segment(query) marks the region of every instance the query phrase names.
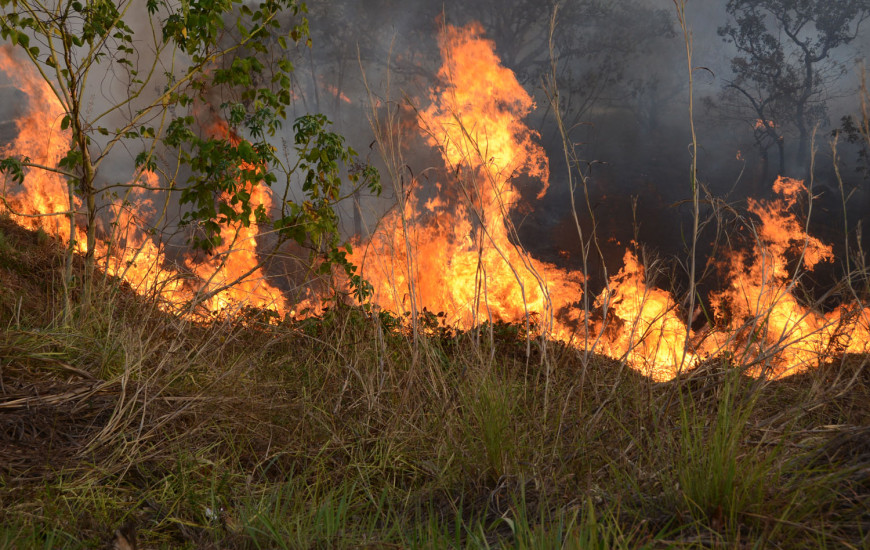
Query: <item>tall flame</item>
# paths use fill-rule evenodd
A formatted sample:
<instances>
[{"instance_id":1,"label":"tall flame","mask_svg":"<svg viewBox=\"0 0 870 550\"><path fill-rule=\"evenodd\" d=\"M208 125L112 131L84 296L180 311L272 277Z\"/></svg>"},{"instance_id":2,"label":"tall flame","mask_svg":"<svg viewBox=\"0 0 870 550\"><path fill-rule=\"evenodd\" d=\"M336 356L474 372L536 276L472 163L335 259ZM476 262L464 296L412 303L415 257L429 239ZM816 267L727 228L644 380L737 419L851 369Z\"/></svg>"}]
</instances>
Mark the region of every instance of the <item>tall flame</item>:
<instances>
[{"instance_id":1,"label":"tall flame","mask_svg":"<svg viewBox=\"0 0 870 550\"><path fill-rule=\"evenodd\" d=\"M49 167L55 167L68 149L71 132L60 130L65 110L49 85L35 74L31 67L23 64L14 56L11 46L2 46L0 50L0 65L14 86L27 95L30 108L15 120L17 135L15 140L0 151L3 156L15 155L28 158L34 163ZM78 207L78 202L70 203L66 181L59 173L36 169L29 170L21 188L5 187L3 193L11 211L22 215L12 217L23 226L34 229L40 227L68 242L70 235L70 225L67 218L62 214Z\"/></svg>"},{"instance_id":2,"label":"tall flame","mask_svg":"<svg viewBox=\"0 0 870 550\"><path fill-rule=\"evenodd\" d=\"M845 334L857 333L846 347L849 351L859 351L859 341L869 342L859 334L866 333L865 313L850 317L839 311L824 315L802 305L794 294L796 282L789 270L788 259L798 262L794 269L812 271L819 263L834 261L832 248L806 233L792 212L800 196L807 191L802 181L779 176L772 189L781 197L768 201L749 199L749 210L759 218L761 223L755 231L755 246L751 256L736 250L732 252L726 263L729 285L721 291L713 294L710 301L714 312L727 331L720 330L707 344L707 349L713 351L726 350L753 364L751 374L780 377L801 372L818 364L821 358L844 350L840 340Z\"/></svg>"},{"instance_id":3,"label":"tall flame","mask_svg":"<svg viewBox=\"0 0 870 550\"><path fill-rule=\"evenodd\" d=\"M260 265L257 249L258 227L254 212L261 207L267 212L271 211L273 203L271 189L263 185L246 184L245 190L250 196L251 215L248 224L224 225L221 229L222 243L207 260L198 262L190 258L186 263L187 267L203 281L201 292L211 296L207 303L212 311L217 311L243 304L251 307L274 310L283 315L289 308L282 292L272 284ZM224 120L216 118L205 127L210 137L227 140L236 147L242 140L233 133ZM242 165L243 170L255 170L254 166ZM241 211L241 206L233 206L237 213ZM229 197L224 194L220 199L228 201Z\"/></svg>"},{"instance_id":4,"label":"tall flame","mask_svg":"<svg viewBox=\"0 0 870 550\"><path fill-rule=\"evenodd\" d=\"M557 311L580 299L582 275L570 273L530 257L517 243L508 212L520 202L520 194L513 182L521 173L545 182L539 196L545 192L550 166L534 132L521 121L534 107L533 100L494 53L494 43L482 37L483 29L478 23L462 28L446 26L438 42L444 62L438 74L443 86L432 92L430 106L419 115L430 145L437 148L454 177L436 184L437 199L423 199L434 191L415 179L408 200L384 219L366 247L357 250L351 259L362 267L362 275L376 287L375 303L398 314L415 309L446 313L448 321L463 328L489 320L517 321L534 312L545 316L547 325ZM567 333L566 328L550 327Z\"/></svg>"},{"instance_id":5,"label":"tall flame","mask_svg":"<svg viewBox=\"0 0 870 550\"><path fill-rule=\"evenodd\" d=\"M386 309L400 313L415 308L446 312L450 322L464 328L485 320L522 321L530 312L545 313L551 337L574 340L572 329L563 319L583 320L575 307L581 296L582 274L566 272L532 258L519 247L508 214L522 200L513 182L520 173L543 181L540 197L547 189L549 172L546 158L534 135L521 121L534 106L531 98L495 54L492 42L483 38L478 23L462 28L447 25L439 40L443 63L438 75L444 84L432 93L430 106L421 112L420 119L430 145L437 148L454 177L436 184L434 191L415 179L407 200L383 220L368 246L353 257L376 288L375 302ZM697 335L686 325L686 316L670 293L649 285L644 267L633 252L626 250L623 267L609 282L607 289L597 298L590 322L596 351L620 360L656 380L664 381L696 366L703 357L729 352L749 366L748 374L778 377L802 371L834 352L863 351L870 338L867 311L856 306L824 315L800 304L786 262L799 251L803 271L833 258L831 247L806 234L791 211L804 187L801 181L780 177L773 190L782 197L771 201L749 201L749 210L760 219L754 252L748 255L735 250L724 266L730 285L710 298L717 325Z\"/></svg>"}]
</instances>

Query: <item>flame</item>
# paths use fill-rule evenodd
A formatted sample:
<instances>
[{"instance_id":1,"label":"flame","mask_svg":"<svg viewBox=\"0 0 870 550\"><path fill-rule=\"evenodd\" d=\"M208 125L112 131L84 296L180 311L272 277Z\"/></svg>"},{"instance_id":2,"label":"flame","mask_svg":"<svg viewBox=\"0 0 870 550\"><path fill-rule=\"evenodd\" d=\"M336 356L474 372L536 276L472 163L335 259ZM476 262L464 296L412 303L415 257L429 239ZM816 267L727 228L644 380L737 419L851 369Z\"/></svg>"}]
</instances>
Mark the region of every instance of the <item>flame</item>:
<instances>
[{"instance_id":1,"label":"flame","mask_svg":"<svg viewBox=\"0 0 870 550\"><path fill-rule=\"evenodd\" d=\"M108 242L97 240L96 257L105 258L105 267L108 274L126 281L133 289L141 294L156 292L167 309L188 302L194 297L189 286L176 270L166 267L169 263L166 259L160 243L155 242L143 228L149 225L147 221L154 215L153 197L150 196L159 185L159 178L154 172L143 171L129 183L139 186L131 188L132 201L115 200L110 209L115 221Z\"/></svg>"},{"instance_id":2,"label":"flame","mask_svg":"<svg viewBox=\"0 0 870 550\"><path fill-rule=\"evenodd\" d=\"M482 37L483 29L478 23L462 28L446 25L438 41L444 62L438 74L443 86L432 91L430 106L420 113L420 123L430 145L440 151L442 159L455 176L430 187L414 179L408 199L385 218L366 247L358 247L350 259L362 268L362 275L377 289L373 301L383 308L403 315L413 309L445 313L447 321L464 329L488 320L519 321L534 312L543 316L546 328L567 335L571 329L552 325L554 314L580 299L582 277L530 257L517 243L508 215L522 201L513 181L522 173L545 183L538 196L545 194L549 173L548 160L533 131L521 121L534 107L533 100L496 56L493 42ZM427 198L435 186L437 195Z\"/></svg>"},{"instance_id":3,"label":"flame","mask_svg":"<svg viewBox=\"0 0 870 550\"><path fill-rule=\"evenodd\" d=\"M778 126L772 121L759 118L755 121L754 128L757 130L774 129Z\"/></svg>"},{"instance_id":4,"label":"flame","mask_svg":"<svg viewBox=\"0 0 870 550\"><path fill-rule=\"evenodd\" d=\"M444 321L462 329L493 321L522 322L537 316L537 328L551 337L576 344L580 324L591 327L587 343L596 352L618 359L655 380L663 382L697 366L702 359L727 353L751 375L778 378L804 371L842 353L866 353L870 344L870 311L856 302L825 314L803 304L796 294L800 274L834 258L832 248L806 232L793 211L806 189L801 181L780 176L773 188L777 198L748 201L754 245L748 250L734 250L719 264L728 286L709 296L711 319L697 334L686 324L687 315L671 294L650 284L648 270L630 247L624 254L624 265L598 297L588 319L578 307L585 277L531 257L520 245L509 214L527 207L516 184L520 176L541 182L540 199L549 185L549 164L537 134L522 123L535 104L511 71L502 65L479 23L464 27L445 26L438 40L443 62L438 74L441 85L430 92L429 106L419 111L419 123L429 145L439 151L449 174L436 184L413 178L400 193L400 205L384 218L368 242L355 248L348 258L374 286L373 304L402 316L413 311L445 312ZM147 232L160 179L155 173L135 173L128 198L111 204L112 221L94 253L104 261L108 274L125 279L139 293L157 293L169 310L206 295L206 310L220 312L246 304L293 316L319 313L321 296L314 293L292 307L259 265L257 220L222 229L223 242L214 256L203 261L189 255L179 268L166 259L162 244ZM69 146L70 134L59 129L64 110L48 85L28 66L20 64L6 48L0 49L0 63L16 87L29 96L29 110L17 121L18 137L1 154L28 157L36 164L53 168ZM7 209L22 226L40 227L67 242L74 236L81 251L85 235L62 214L80 209L79 201L70 202L67 182L56 172L29 168L23 186L3 188ZM238 145L242 140L219 118L203 126L209 135ZM272 209L271 190L263 186L248 187L253 208ZM758 128L774 128L773 122L760 120Z\"/></svg>"},{"instance_id":5,"label":"flame","mask_svg":"<svg viewBox=\"0 0 870 550\"><path fill-rule=\"evenodd\" d=\"M326 90L330 92L334 96L344 102L348 104L352 104L352 100L343 92L336 86L327 84L325 86Z\"/></svg>"},{"instance_id":6,"label":"flame","mask_svg":"<svg viewBox=\"0 0 870 550\"><path fill-rule=\"evenodd\" d=\"M624 266L610 281L608 287L596 300L595 306L609 312L608 319L596 326L596 330L602 333L600 352L617 359L625 358L630 366L657 381L665 381L673 378L682 370L688 370L696 364L698 357L685 349L685 345L690 335L672 297L665 291L647 285L644 267L633 252L626 250L624 257Z\"/></svg>"},{"instance_id":7,"label":"flame","mask_svg":"<svg viewBox=\"0 0 870 550\"><path fill-rule=\"evenodd\" d=\"M478 24L461 28L446 26L439 42L444 63L438 74L444 85L432 93L430 106L422 111L419 119L431 146L437 147L454 178L439 183L435 194L414 179L407 200L385 218L366 248L352 257L376 288L374 301L383 308L403 314L412 308L446 312L448 321L463 328L485 320L522 321L530 312L545 315L551 336L565 340L575 338L567 319L576 327L583 318L575 306L581 295L582 273L569 273L534 259L516 245L507 213L520 205L520 194L513 183L518 173L541 179L546 192L549 166L534 133L521 122L534 104L509 70L502 66ZM755 376L781 377L800 372L842 351L863 352L870 341L870 315L861 307L847 307L825 315L801 304L794 294L795 285L786 260L801 256L801 270L811 270L820 262L833 260L832 248L807 234L791 211L805 188L799 180L779 177L773 190L781 197L770 201L749 201L749 211L760 219L754 252L733 251L723 266L730 286L710 297L716 324L698 335L686 325L687 316L669 293L648 284L644 267L631 250L625 252L624 265L596 301L598 320L590 319L597 352L619 359L655 380L666 381L696 366L705 357L729 352Z\"/></svg>"},{"instance_id":8,"label":"flame","mask_svg":"<svg viewBox=\"0 0 870 550\"><path fill-rule=\"evenodd\" d=\"M219 311L242 304L253 307L272 310L282 314L290 309L282 292L272 284L261 267L257 249L259 231L254 213L260 206L268 213L273 205L271 189L263 185L246 184L245 191L250 194L251 213L248 225L239 223L234 226L222 225L221 230L222 244L217 247L212 256L204 261L196 261L190 257L186 262L187 267L204 282L199 292L212 296L207 303L209 310ZM236 147L242 139L232 131L224 120L216 117L206 128L207 134L214 138L227 140ZM253 166L245 164L239 167L243 170L258 170ZM229 197L225 192L219 200L229 201ZM241 211L241 206L232 206L237 213Z\"/></svg>"},{"instance_id":9,"label":"flame","mask_svg":"<svg viewBox=\"0 0 870 550\"><path fill-rule=\"evenodd\" d=\"M806 232L791 212L800 196L807 192L802 181L780 176L772 188L780 197L769 201L749 199L748 209L762 221L756 230L755 245L751 255L738 251L732 252L726 266L730 283L727 288L712 295L710 302L716 316L727 330L716 333L706 346L713 351L726 350L743 360L757 363L749 372L755 375L763 374L775 378L798 373L818 364L821 358L842 347L837 341L841 334L861 330L860 319L866 319L864 312L856 319L848 320L842 311L824 315L802 305L794 294L796 284L789 269L788 258L800 260L798 269L810 271L820 263L834 261L832 248ZM857 341L846 346L853 351L860 349Z\"/></svg>"},{"instance_id":10,"label":"flame","mask_svg":"<svg viewBox=\"0 0 870 550\"><path fill-rule=\"evenodd\" d=\"M35 77L33 70L16 59L11 46L0 47L0 63L12 84L28 96L30 108L14 122L18 133L16 139L1 151L2 156L17 156L29 158L33 163L54 168L67 151L71 133L60 129L65 110L49 85L41 79ZM28 171L27 176L20 187L10 187L8 181L4 186L4 195L13 219L25 227L32 229L40 228L69 242L70 235L70 225L67 217L62 214L80 207L79 200L70 204L67 184L62 175L50 171L34 169Z\"/></svg>"},{"instance_id":11,"label":"flame","mask_svg":"<svg viewBox=\"0 0 870 550\"><path fill-rule=\"evenodd\" d=\"M232 227L221 230L225 243L213 258L200 262L188 257L185 270L169 262L165 256L162 243L155 241L145 229L153 211L153 197L147 195L159 186L158 175L146 171L133 176L128 200L117 199L108 206L113 220L102 232L107 238L97 240L94 253L109 275L121 278L137 292L150 295L156 293L165 309L175 311L203 294L212 295L202 306L214 314L242 304L284 312L287 308L283 294L268 282L259 265L256 249L257 228L253 220L250 227ZM31 66L16 59L8 45L0 48L0 66L14 85L28 96L28 109L16 120L17 138L0 152L4 156L27 157L33 163L50 168L56 166L69 147L71 134L60 127L65 110L51 88ZM38 227L68 243L71 235L67 212L77 212L82 203L76 197L70 205L68 185L61 173L30 167L21 187L5 182L3 194L10 216L23 226L34 229ZM250 191L253 207L272 208L271 191L262 185ZM230 132L224 121L218 121L208 131L237 145L240 139ZM77 251L86 252L86 239L83 229L76 225L74 231ZM230 289L221 287L237 281Z\"/></svg>"}]
</instances>

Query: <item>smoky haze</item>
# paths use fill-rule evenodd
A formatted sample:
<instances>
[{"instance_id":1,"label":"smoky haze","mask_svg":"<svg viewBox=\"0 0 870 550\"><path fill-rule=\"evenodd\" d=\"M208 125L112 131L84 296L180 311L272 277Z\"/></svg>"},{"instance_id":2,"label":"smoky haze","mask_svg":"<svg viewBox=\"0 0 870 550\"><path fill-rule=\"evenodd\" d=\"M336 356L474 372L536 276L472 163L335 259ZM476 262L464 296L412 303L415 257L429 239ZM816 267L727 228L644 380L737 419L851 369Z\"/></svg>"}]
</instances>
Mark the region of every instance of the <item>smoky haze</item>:
<instances>
[{"instance_id":1,"label":"smoky haze","mask_svg":"<svg viewBox=\"0 0 870 550\"><path fill-rule=\"evenodd\" d=\"M438 151L426 144L413 110L427 108L441 62L437 39L442 24L463 25L479 21L500 57L534 99L538 108L525 120L537 133L550 161L550 187L545 196L537 198L541 183L527 179L521 182L525 204L512 212L521 242L538 258L573 270L581 267L580 244L571 211L563 145L543 83L551 71L549 36L554 4L537 0L492 0L431 2L427 0L316 0L308 2L312 46L296 45L289 54L295 67L290 118L314 112L325 113L362 159L381 167L384 180L388 179L371 126L372 117L396 116L403 130L402 144L406 175L433 184L448 176ZM588 274L600 287L605 267L610 275L619 269L626 245L635 240L661 254L685 259L691 217L689 87L686 48L672 1L665 0L573 0L558 7L553 38L561 110L588 177L588 204L580 189L576 193L580 223L587 236L595 229L604 259L603 265L593 263ZM718 32L733 20L725 0L689 1L686 14L692 35L699 178L706 192L741 210L747 197L766 197L779 170L779 144L759 135L756 116L729 84L736 78L731 61L741 53ZM815 121L812 233L833 244L840 257L845 249L843 200L834 167L830 138L845 116L860 116L861 53L870 51L870 34L866 23L856 29L855 39L830 50L814 102L825 107ZM848 200L845 214L851 232L869 211L867 167L860 159L861 144L848 144L845 133L838 144L839 166ZM386 180L384 197L359 196L340 207L344 233L367 236L383 214L397 202L391 184ZM794 174L809 160L797 152L798 133L790 120L773 120L782 139L784 171ZM7 89L10 100L0 107L0 140L12 139L11 123L21 99ZM125 94L125 83L106 71L106 97L94 97L93 109L116 101ZM132 171L132 157L118 156L101 175L108 181L125 181ZM824 3L835 8L866 3L846 0ZM293 141L289 124L282 145ZM147 59L150 51L143 45L137 55ZM701 241L705 247L715 236L705 234ZM732 0L731 4L764 3ZM680 281L679 269L669 279ZM837 277L836 265L828 277ZM183 247L183 235L175 241Z\"/></svg>"},{"instance_id":2,"label":"smoky haze","mask_svg":"<svg viewBox=\"0 0 870 550\"><path fill-rule=\"evenodd\" d=\"M689 130L689 84L685 45L673 4L662 0L581 0L563 3L557 14L554 40L561 107L580 156L587 161L589 199L609 273L619 268L625 247L633 238L662 254L683 256L689 240L691 136ZM535 99L538 109L526 120L538 133L552 165L550 187L546 196L537 200L538 182L522 182L528 206L513 213L521 240L537 257L576 270L580 265L579 242L571 213L563 146L542 83L551 70L548 42L552 4L535 0L423 1L309 1L313 47L295 50L296 114L313 111L325 112L364 158L379 162L369 121L373 114L369 92L381 106L375 117L390 108L405 112L409 125L404 154L411 173L443 169L439 156L418 137L408 106L425 108L441 62L436 37L443 20L455 26L480 21L502 60ZM777 148L768 146L765 170L754 115L728 85L736 79L731 62L739 53L736 46L720 37L719 29L731 22L725 1L688 2L687 17L692 35L699 178L706 191L740 209L748 197L766 197L778 172ZM816 119L814 167L815 218L810 229L843 250L843 208L830 145L832 131L840 127L843 116L860 114L860 55L870 44L865 27L859 27L855 40L831 50L815 100L826 108ZM839 166L849 198L847 211L853 229L867 210L867 182L858 157L859 148L839 140ZM362 220L349 204L342 213L347 233L366 232L394 198L360 197ZM774 121L781 130L786 170L793 176L808 159L797 159L797 132L788 120ZM581 224L591 232L592 218L578 190ZM601 266L589 274L601 282Z\"/></svg>"}]
</instances>

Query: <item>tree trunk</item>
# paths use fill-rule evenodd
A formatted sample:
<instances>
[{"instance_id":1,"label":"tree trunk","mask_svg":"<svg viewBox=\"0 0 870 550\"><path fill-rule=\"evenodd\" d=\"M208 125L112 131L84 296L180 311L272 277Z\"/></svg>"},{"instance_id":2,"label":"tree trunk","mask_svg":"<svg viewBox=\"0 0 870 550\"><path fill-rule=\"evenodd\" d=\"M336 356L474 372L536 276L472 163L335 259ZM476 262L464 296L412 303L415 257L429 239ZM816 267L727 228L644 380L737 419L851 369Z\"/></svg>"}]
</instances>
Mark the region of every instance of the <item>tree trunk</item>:
<instances>
[{"instance_id":1,"label":"tree trunk","mask_svg":"<svg viewBox=\"0 0 870 550\"><path fill-rule=\"evenodd\" d=\"M72 111L69 115L72 123L74 146L81 155L81 159L79 189L86 206L87 223L86 234L85 268L82 283L82 303L85 307L89 306L92 296L92 291L95 268L96 222L96 191L94 186L95 170L90 158L88 138L82 127L80 116L81 112L77 97L73 92L71 96Z\"/></svg>"},{"instance_id":2,"label":"tree trunk","mask_svg":"<svg viewBox=\"0 0 870 550\"><path fill-rule=\"evenodd\" d=\"M73 181L68 181L67 185L68 193L68 207L69 237L64 267L63 294L64 301L63 312L64 325L68 325L71 320L72 307L71 290L73 286L73 266L75 257L76 241L75 198L75 190Z\"/></svg>"},{"instance_id":3,"label":"tree trunk","mask_svg":"<svg viewBox=\"0 0 870 550\"><path fill-rule=\"evenodd\" d=\"M763 186L767 186L768 181L770 160L769 150L766 148L761 148L761 160L762 168L760 180L756 185L755 194L758 194L759 188Z\"/></svg>"},{"instance_id":4,"label":"tree trunk","mask_svg":"<svg viewBox=\"0 0 870 550\"><path fill-rule=\"evenodd\" d=\"M785 169L786 165L785 158L785 151L784 140L781 136L777 141L777 145L779 158L779 168L778 175L785 175Z\"/></svg>"},{"instance_id":5,"label":"tree trunk","mask_svg":"<svg viewBox=\"0 0 870 550\"><path fill-rule=\"evenodd\" d=\"M807 182L809 178L810 165L809 138L808 132L803 125L800 128L800 134L797 154L798 156L795 171L796 176Z\"/></svg>"},{"instance_id":6,"label":"tree trunk","mask_svg":"<svg viewBox=\"0 0 870 550\"><path fill-rule=\"evenodd\" d=\"M94 185L93 185L95 173L87 151L84 156L83 176L82 187L86 196L87 214L87 231L86 238L87 248L85 256L85 271L83 285L83 303L89 306L91 300L95 270L96 221L96 201Z\"/></svg>"}]
</instances>

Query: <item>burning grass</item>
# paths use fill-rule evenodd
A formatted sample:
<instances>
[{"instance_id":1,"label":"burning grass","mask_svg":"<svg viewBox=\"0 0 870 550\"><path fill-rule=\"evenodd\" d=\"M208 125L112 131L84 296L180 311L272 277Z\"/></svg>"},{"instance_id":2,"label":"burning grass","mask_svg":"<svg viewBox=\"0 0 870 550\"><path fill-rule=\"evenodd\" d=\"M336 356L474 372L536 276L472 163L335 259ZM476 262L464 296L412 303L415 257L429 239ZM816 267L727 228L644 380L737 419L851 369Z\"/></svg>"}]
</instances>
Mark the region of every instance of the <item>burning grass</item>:
<instances>
[{"instance_id":1,"label":"burning grass","mask_svg":"<svg viewBox=\"0 0 870 550\"><path fill-rule=\"evenodd\" d=\"M60 304L62 247L77 228L39 221L71 204L40 200L63 192L65 183L52 175L3 192L8 216L0 221L0 467L0 545L93 547L136 531L143 547L541 547L738 546L758 542L774 547L867 546L870 527L867 345L870 316L855 291L841 308L823 314L798 296L801 275L833 257L830 246L810 236L793 211L808 190L800 181L780 177L769 200L749 201L750 214L733 216L747 228L748 246L717 259L727 286L709 296L704 327L692 326L674 294L653 285L656 271L636 243L598 297L589 297L585 276L533 258L521 247L509 213L519 206L518 174L538 178L546 191L549 165L535 134L521 121L533 107L531 98L498 59L479 25L445 26L440 43L444 62L428 108L418 110L420 127L447 167L436 196L416 177L405 184L399 126L373 121L400 203L348 257L374 285L373 309L336 300L316 317L300 320L260 263L257 220L227 230L214 261L189 256L173 272L159 239L136 228L158 176L142 172L134 199L113 204L115 238L96 242L108 274L95 297ZM60 150L33 133L42 126L23 120L8 151L51 160ZM166 311L195 300L214 315L208 321ZM266 211L273 199L267 188L247 189ZM241 143L221 120L208 131ZM45 121L59 118L48 100Z\"/></svg>"},{"instance_id":2,"label":"burning grass","mask_svg":"<svg viewBox=\"0 0 870 550\"><path fill-rule=\"evenodd\" d=\"M780 176L773 187L775 198L749 201L749 215L736 215L749 237L748 247L728 250L715 267L728 283L703 301L708 322L702 331L694 331L677 293L655 287L639 252L642 242L625 251L623 267L607 281L606 288L592 299L585 274L538 260L522 247L509 213L523 207L517 181L521 175L541 182L540 198L549 186L549 162L536 134L523 121L535 104L511 71L502 64L481 25L443 26L439 41L443 63L425 109L416 107L417 120L429 146L439 152L444 165L435 182L407 176L400 129L393 120L379 121L378 101L372 98L373 127L400 204L383 218L368 240L340 254L360 269L356 277L371 283L371 304L407 320L416 332L425 312L443 312L446 324L464 331L478 331L480 324L521 323L531 333L530 318L537 315L538 330L552 339L570 342L622 362L657 381L666 381L698 366L705 358L728 355L755 377L786 377L815 367L819 362L846 352L862 353L870 340L870 314L855 292L835 311L823 314L796 297L801 277L818 264L834 260L831 246L809 235L794 211L798 201L812 192L799 180ZM275 201L269 186L249 184L239 193L250 194L251 206L262 214L221 228L222 243L209 258L179 250L170 261L162 234L148 223L162 176L142 170L133 176L126 198L106 201L113 218L106 239L95 239L95 254L109 274L123 279L140 294L156 293L164 310L209 317L237 308L254 307L280 318L318 310L322 300L334 297L305 279L309 300L291 305L288 279L270 272L266 265L281 253L277 244L270 253L257 249ZM18 136L2 152L39 159L49 166L63 156L68 130L42 131L63 116L63 110L39 75L0 49L0 62L14 83L31 97L27 115L16 121ZM19 186L7 180L2 191L3 210L24 226L43 229L67 242L81 231L74 215L59 215L76 207L76 197L66 197L67 183L59 173L31 168ZM216 117L200 123L205 134L225 140L232 148L246 143L225 121ZM349 295L356 293L346 272L337 272L332 290ZM92 236L78 235L75 241L79 253ZM225 195L215 199L229 209L232 199ZM593 242L581 239L580 247L588 252Z\"/></svg>"},{"instance_id":3,"label":"burning grass","mask_svg":"<svg viewBox=\"0 0 870 550\"><path fill-rule=\"evenodd\" d=\"M0 224L0 321L4 325L0 346L0 547L96 547L108 541L119 527L136 532L140 547L403 547L635 548L762 545L782 548L867 545L870 520L870 453L867 446L870 394L866 355L849 355L778 382L747 377L722 360L711 360L667 383L655 383L621 363L598 355L585 363L576 349L537 338L528 357L524 325L496 323L489 336L443 328L430 317L420 320L435 327L416 343L394 318L344 307L330 310L321 318L278 325L261 325L253 315L202 326L165 314L152 304L109 283L100 298L63 326L52 281L60 279L62 249L56 242L4 219Z\"/></svg>"}]
</instances>

